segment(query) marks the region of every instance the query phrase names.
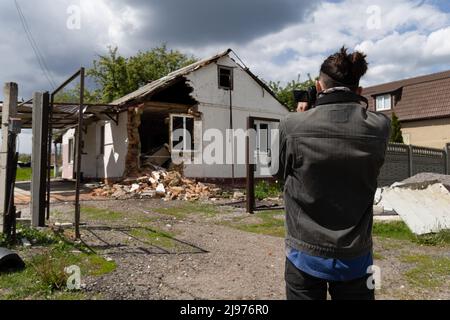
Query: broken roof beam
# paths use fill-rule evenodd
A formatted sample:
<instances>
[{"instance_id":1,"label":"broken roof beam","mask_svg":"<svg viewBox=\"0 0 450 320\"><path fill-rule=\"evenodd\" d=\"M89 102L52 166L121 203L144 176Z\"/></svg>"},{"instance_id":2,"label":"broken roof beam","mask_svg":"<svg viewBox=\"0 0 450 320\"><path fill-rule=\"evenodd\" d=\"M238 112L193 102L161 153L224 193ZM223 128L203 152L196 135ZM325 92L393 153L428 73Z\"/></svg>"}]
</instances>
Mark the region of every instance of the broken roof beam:
<instances>
[{"instance_id":1,"label":"broken roof beam","mask_svg":"<svg viewBox=\"0 0 450 320\"><path fill-rule=\"evenodd\" d=\"M145 110L155 111L162 112L166 112L170 113L175 112L175 113L180 112L188 112L189 109L193 107L192 105L182 104L172 103L162 102L152 101L148 101L141 104L139 105Z\"/></svg>"}]
</instances>

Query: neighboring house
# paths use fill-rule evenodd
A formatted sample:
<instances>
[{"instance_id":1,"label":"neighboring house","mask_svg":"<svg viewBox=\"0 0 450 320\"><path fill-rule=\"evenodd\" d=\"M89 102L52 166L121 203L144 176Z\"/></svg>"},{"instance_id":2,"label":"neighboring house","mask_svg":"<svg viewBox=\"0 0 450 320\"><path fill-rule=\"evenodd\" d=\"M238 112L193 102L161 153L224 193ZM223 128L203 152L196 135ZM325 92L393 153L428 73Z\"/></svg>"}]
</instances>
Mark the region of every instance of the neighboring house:
<instances>
[{"instance_id":1,"label":"neighboring house","mask_svg":"<svg viewBox=\"0 0 450 320\"><path fill-rule=\"evenodd\" d=\"M450 71L447 71L388 83L370 87L364 89L363 94L369 101L369 109L382 112L391 117L394 111L401 123L403 136L405 143L414 145L437 148L444 148L447 143L450 143Z\"/></svg>"},{"instance_id":2,"label":"neighboring house","mask_svg":"<svg viewBox=\"0 0 450 320\"><path fill-rule=\"evenodd\" d=\"M283 119L289 112L286 106L279 102L268 86L257 77L247 68L242 66L230 57L233 50L229 50L176 71L158 80L154 81L127 95L113 102L118 111L114 120L104 120L93 123L83 130L82 171L83 177L97 179L117 179L136 174L148 159L164 160L167 153L174 150L190 157L201 151L185 144L181 151L176 144L185 138L174 139L172 133L174 128L183 128L193 136L193 140L203 149L210 142L203 142L202 137L206 129L217 129L224 134L232 125L233 129L247 129L247 118L251 116L263 118ZM245 165L201 164L186 164L183 169L186 177L209 179L228 179L233 177L238 178L246 177ZM63 178L69 179L74 178L75 130L71 129L63 135ZM274 122L256 121L259 155L270 155L270 129L276 129L278 124ZM158 157L152 158L155 153Z\"/></svg>"}]
</instances>

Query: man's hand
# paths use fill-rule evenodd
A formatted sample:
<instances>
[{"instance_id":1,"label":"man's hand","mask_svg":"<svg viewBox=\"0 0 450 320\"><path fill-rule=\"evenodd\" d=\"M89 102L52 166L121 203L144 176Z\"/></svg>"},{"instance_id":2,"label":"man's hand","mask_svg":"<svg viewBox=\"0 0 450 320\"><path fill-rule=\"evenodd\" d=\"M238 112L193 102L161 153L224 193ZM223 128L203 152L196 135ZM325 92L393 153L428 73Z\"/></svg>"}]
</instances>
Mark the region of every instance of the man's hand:
<instances>
[{"instance_id":1,"label":"man's hand","mask_svg":"<svg viewBox=\"0 0 450 320\"><path fill-rule=\"evenodd\" d=\"M299 102L297 106L297 112L304 112L308 110L309 108L309 104L306 102Z\"/></svg>"}]
</instances>

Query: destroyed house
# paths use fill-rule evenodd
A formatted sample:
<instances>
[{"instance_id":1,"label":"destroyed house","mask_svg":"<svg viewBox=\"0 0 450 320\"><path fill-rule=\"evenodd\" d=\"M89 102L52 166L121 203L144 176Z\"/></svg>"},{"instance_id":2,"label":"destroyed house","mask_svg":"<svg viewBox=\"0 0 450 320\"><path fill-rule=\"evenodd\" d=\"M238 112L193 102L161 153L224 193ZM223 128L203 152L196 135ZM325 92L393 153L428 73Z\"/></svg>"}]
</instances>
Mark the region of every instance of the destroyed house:
<instances>
[{"instance_id":1,"label":"destroyed house","mask_svg":"<svg viewBox=\"0 0 450 320\"><path fill-rule=\"evenodd\" d=\"M447 143L450 143L450 71L438 73L392 82L369 87L364 89L363 94L369 101L369 107L372 111L376 111L384 113L390 117L394 112L401 122L403 138L405 143L419 146L443 149Z\"/></svg>"},{"instance_id":2,"label":"destroyed house","mask_svg":"<svg viewBox=\"0 0 450 320\"><path fill-rule=\"evenodd\" d=\"M268 86L247 68L234 60L230 49L224 52L200 61L171 73L163 78L156 80L113 102L118 112L112 117L89 124L83 131L81 172L84 178L114 180L134 176L147 168L162 167L171 168L171 154L180 152L183 158L192 158L208 144L203 138L207 130L221 133L226 141L226 130L247 130L247 120L249 116L263 119L255 122L257 156L263 157L271 154L271 129L276 129L279 124L275 121L264 121L265 118L279 120L285 117L289 111L275 96ZM238 165L197 163L183 164L183 172L186 177L217 181L233 178L244 178L246 174L245 164ZM70 129L62 136L63 154L63 179L72 179L75 175L74 160L76 140L75 129ZM174 137L175 129L182 129L192 137ZM233 145L233 155L238 152L239 145Z\"/></svg>"}]
</instances>

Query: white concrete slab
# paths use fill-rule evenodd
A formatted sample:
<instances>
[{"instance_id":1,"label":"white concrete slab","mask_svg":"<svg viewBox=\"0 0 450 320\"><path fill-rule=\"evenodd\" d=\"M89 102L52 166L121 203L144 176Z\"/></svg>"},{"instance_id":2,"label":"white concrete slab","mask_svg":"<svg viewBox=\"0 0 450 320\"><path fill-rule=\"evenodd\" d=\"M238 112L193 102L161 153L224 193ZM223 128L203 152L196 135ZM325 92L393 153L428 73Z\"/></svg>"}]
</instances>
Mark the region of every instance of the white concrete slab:
<instances>
[{"instance_id":1,"label":"white concrete slab","mask_svg":"<svg viewBox=\"0 0 450 320\"><path fill-rule=\"evenodd\" d=\"M404 221L413 232L418 235L437 232L444 229L450 229L450 191L442 184L438 183L429 186L424 189L412 189L406 186L402 187L393 187L383 190L381 197L382 198L378 205L387 208L392 208Z\"/></svg>"}]
</instances>

